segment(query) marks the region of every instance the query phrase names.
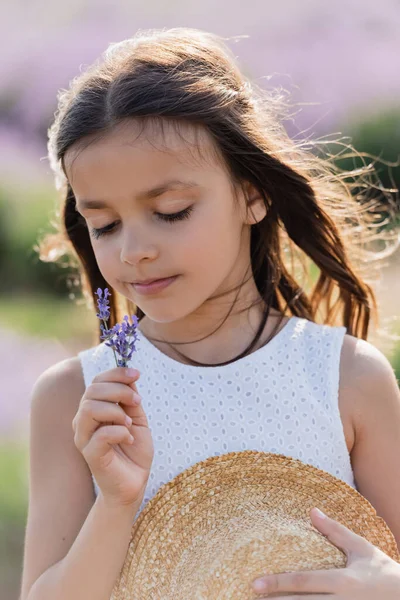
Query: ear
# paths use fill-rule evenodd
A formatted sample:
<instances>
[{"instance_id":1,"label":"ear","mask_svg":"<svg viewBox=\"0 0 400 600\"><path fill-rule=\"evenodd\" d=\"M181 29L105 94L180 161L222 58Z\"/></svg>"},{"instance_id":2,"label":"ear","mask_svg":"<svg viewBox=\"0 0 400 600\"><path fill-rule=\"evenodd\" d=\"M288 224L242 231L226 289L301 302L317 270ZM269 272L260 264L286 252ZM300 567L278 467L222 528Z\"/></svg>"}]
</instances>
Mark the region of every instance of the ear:
<instances>
[{"instance_id":1,"label":"ear","mask_svg":"<svg viewBox=\"0 0 400 600\"><path fill-rule=\"evenodd\" d=\"M251 225L259 222L263 220L267 213L267 208L264 199L260 193L253 185L246 181L243 186L244 196L244 200L246 204L246 208L245 223Z\"/></svg>"}]
</instances>

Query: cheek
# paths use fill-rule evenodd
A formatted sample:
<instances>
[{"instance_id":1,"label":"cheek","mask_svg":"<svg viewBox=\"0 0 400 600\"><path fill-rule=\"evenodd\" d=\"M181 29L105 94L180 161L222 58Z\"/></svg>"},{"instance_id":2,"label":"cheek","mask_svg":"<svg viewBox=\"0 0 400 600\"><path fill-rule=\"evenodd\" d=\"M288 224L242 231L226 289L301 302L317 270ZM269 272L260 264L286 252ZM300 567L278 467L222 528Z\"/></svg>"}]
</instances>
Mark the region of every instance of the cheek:
<instances>
[{"instance_id":1,"label":"cheek","mask_svg":"<svg viewBox=\"0 0 400 600\"><path fill-rule=\"evenodd\" d=\"M101 273L105 279L109 282L113 282L114 286L114 280L116 275L115 264L116 257L118 256L115 249L111 248L110 244L100 243L97 247L93 244L93 249L96 259L97 264Z\"/></svg>"},{"instance_id":2,"label":"cheek","mask_svg":"<svg viewBox=\"0 0 400 600\"><path fill-rule=\"evenodd\" d=\"M102 242L93 248L99 266L103 265L107 265L107 263L111 263L115 252L110 249L109 244Z\"/></svg>"},{"instance_id":3,"label":"cheek","mask_svg":"<svg viewBox=\"0 0 400 600\"><path fill-rule=\"evenodd\" d=\"M234 219L228 220L225 213L220 215L215 213L204 222L195 224L190 231L185 232L184 236L179 236L179 247L185 251L181 252L182 260L188 265L193 265L193 270L198 272L202 270L206 271L209 277L212 272L216 272L216 278L221 274L216 271L224 270L231 265L232 257L237 256L239 251L241 230L240 224Z\"/></svg>"}]
</instances>

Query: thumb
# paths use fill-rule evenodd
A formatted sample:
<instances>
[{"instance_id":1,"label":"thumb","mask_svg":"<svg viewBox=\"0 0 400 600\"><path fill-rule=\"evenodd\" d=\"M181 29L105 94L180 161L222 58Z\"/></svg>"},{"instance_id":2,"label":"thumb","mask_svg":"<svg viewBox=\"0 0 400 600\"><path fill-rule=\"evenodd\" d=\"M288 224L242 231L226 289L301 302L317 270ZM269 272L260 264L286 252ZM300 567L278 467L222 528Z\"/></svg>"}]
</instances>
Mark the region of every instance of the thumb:
<instances>
[{"instance_id":1,"label":"thumb","mask_svg":"<svg viewBox=\"0 0 400 600\"><path fill-rule=\"evenodd\" d=\"M348 558L355 555L362 557L370 556L374 546L366 539L352 531L342 524L335 520L329 517L317 508L314 508L310 511L312 523L327 539L346 554Z\"/></svg>"}]
</instances>

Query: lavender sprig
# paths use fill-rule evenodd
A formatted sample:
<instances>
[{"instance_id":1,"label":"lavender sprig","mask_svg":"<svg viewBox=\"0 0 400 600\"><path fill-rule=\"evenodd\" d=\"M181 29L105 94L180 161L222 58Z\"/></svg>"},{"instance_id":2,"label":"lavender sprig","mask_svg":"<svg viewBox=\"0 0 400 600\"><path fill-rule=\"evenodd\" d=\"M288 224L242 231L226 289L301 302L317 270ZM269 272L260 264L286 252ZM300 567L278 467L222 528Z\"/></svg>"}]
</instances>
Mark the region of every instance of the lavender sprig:
<instances>
[{"instance_id":1,"label":"lavender sprig","mask_svg":"<svg viewBox=\"0 0 400 600\"><path fill-rule=\"evenodd\" d=\"M126 367L128 362L132 359L132 355L136 350L135 343L138 339L137 328L138 320L136 315L132 315L132 324L129 323L129 317L125 314L122 324L118 323L111 329L107 329L107 321L110 316L109 302L108 298L111 295L106 287L104 291L104 297L101 287L96 292L98 298L97 302L99 311L96 315L105 325L101 324L100 327L102 334L99 339L106 340L106 345L113 349L114 357L116 362L116 366Z\"/></svg>"}]
</instances>

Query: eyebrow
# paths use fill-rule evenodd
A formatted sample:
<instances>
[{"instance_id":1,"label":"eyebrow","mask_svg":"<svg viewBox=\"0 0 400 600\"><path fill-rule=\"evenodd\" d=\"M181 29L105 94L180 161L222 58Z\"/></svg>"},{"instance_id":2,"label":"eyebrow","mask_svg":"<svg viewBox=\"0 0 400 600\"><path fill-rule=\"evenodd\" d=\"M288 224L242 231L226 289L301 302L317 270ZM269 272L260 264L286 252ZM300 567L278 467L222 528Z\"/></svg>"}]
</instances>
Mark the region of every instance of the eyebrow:
<instances>
[{"instance_id":1,"label":"eyebrow","mask_svg":"<svg viewBox=\"0 0 400 600\"><path fill-rule=\"evenodd\" d=\"M175 179L175 180L166 181L153 188L140 192L137 197L141 201L152 199L162 195L168 191L178 189L178 190L191 189L201 187L197 183L190 181L184 181ZM84 199L79 201L80 207L82 209L100 209L109 207L105 201L101 200L94 200Z\"/></svg>"}]
</instances>

